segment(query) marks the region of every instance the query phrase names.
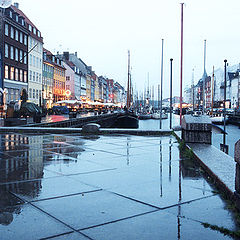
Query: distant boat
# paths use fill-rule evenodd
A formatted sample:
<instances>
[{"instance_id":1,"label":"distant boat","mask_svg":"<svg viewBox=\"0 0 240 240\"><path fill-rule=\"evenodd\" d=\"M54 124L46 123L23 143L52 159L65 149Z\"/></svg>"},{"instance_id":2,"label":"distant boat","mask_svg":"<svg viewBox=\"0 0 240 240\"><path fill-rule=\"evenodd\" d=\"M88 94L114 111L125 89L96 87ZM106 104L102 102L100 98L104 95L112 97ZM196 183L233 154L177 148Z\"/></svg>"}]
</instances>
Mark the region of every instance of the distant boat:
<instances>
[{"instance_id":1,"label":"distant boat","mask_svg":"<svg viewBox=\"0 0 240 240\"><path fill-rule=\"evenodd\" d=\"M158 112L152 114L152 119L160 119L160 113ZM167 113L163 113L162 111L161 119L168 119L168 117Z\"/></svg>"},{"instance_id":2,"label":"distant boat","mask_svg":"<svg viewBox=\"0 0 240 240\"><path fill-rule=\"evenodd\" d=\"M152 114L144 113L140 113L137 115L140 120L147 120L152 118Z\"/></svg>"},{"instance_id":3,"label":"distant boat","mask_svg":"<svg viewBox=\"0 0 240 240\"><path fill-rule=\"evenodd\" d=\"M118 117L117 118L114 124L114 127L117 128L133 128L137 129L139 126L139 122L138 118L135 114L128 112L127 112L123 114Z\"/></svg>"}]
</instances>

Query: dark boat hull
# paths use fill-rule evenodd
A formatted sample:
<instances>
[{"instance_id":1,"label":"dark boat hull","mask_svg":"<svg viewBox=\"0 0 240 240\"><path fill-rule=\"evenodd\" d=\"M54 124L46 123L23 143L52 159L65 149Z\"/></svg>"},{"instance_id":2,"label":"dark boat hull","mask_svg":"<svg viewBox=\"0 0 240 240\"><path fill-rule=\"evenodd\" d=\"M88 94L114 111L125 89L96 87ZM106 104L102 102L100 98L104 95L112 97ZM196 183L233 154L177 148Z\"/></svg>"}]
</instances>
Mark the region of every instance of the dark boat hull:
<instances>
[{"instance_id":1,"label":"dark boat hull","mask_svg":"<svg viewBox=\"0 0 240 240\"><path fill-rule=\"evenodd\" d=\"M135 129L139 127L139 121L137 117L138 116L127 114L120 116L116 119L114 126L116 128L133 128Z\"/></svg>"}]
</instances>

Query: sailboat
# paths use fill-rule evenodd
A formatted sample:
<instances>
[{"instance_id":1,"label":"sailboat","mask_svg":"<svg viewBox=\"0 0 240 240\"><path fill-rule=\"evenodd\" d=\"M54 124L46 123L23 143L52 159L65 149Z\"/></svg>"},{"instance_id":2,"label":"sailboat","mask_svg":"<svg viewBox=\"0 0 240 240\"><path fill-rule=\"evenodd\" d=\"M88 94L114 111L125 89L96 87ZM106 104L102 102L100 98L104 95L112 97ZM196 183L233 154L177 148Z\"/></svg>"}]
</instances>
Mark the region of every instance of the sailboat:
<instances>
[{"instance_id":1,"label":"sailboat","mask_svg":"<svg viewBox=\"0 0 240 240\"><path fill-rule=\"evenodd\" d=\"M130 64L130 51L128 51L128 76L127 95L127 103L124 109L125 111L125 113L119 116L116 120L114 125L118 128L138 128L139 126L139 121L137 117L131 109L132 99L132 85L131 81Z\"/></svg>"}]
</instances>

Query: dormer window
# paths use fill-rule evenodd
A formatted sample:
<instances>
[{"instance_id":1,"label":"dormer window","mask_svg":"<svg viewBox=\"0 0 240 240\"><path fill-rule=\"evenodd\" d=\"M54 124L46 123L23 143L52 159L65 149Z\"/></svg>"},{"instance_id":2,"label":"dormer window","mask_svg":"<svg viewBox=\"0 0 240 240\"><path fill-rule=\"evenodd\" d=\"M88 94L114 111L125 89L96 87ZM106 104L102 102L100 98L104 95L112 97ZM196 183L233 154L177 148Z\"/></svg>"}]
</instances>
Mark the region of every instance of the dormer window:
<instances>
[{"instance_id":1,"label":"dormer window","mask_svg":"<svg viewBox=\"0 0 240 240\"><path fill-rule=\"evenodd\" d=\"M12 18L12 14L13 14L11 10L9 13L10 18Z\"/></svg>"},{"instance_id":2,"label":"dormer window","mask_svg":"<svg viewBox=\"0 0 240 240\"><path fill-rule=\"evenodd\" d=\"M41 37L40 31L37 32L38 37Z\"/></svg>"},{"instance_id":3,"label":"dormer window","mask_svg":"<svg viewBox=\"0 0 240 240\"><path fill-rule=\"evenodd\" d=\"M33 32L36 36L36 28L33 28Z\"/></svg>"},{"instance_id":4,"label":"dormer window","mask_svg":"<svg viewBox=\"0 0 240 240\"><path fill-rule=\"evenodd\" d=\"M33 26L29 25L29 31L32 32L32 27Z\"/></svg>"},{"instance_id":5,"label":"dormer window","mask_svg":"<svg viewBox=\"0 0 240 240\"><path fill-rule=\"evenodd\" d=\"M17 14L16 16L16 22L20 21L19 20L19 18Z\"/></svg>"},{"instance_id":6,"label":"dormer window","mask_svg":"<svg viewBox=\"0 0 240 240\"><path fill-rule=\"evenodd\" d=\"M24 20L22 18L21 22L22 26L26 25L24 24Z\"/></svg>"}]
</instances>

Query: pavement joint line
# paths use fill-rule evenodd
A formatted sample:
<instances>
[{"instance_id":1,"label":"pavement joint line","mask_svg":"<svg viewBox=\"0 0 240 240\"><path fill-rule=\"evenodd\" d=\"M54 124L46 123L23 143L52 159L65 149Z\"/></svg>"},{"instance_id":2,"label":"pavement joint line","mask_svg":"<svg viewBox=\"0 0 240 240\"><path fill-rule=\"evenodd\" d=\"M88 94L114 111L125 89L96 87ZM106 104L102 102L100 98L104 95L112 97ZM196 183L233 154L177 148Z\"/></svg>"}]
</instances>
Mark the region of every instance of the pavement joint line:
<instances>
[{"instance_id":1,"label":"pavement joint line","mask_svg":"<svg viewBox=\"0 0 240 240\"><path fill-rule=\"evenodd\" d=\"M78 232L78 230L73 228L73 227L66 223L62 221L56 217L46 211L41 208L37 206L33 203L29 201L26 201L14 193L13 192L9 192L13 195L20 200L24 202L26 203L24 204L28 204L37 209L41 212L54 219L64 225L69 228L75 232ZM81 234L82 234L86 237L91 240L94 240L92 239L86 235L85 236L82 232Z\"/></svg>"},{"instance_id":2,"label":"pavement joint line","mask_svg":"<svg viewBox=\"0 0 240 240\"><path fill-rule=\"evenodd\" d=\"M156 210L148 211L143 213L137 214L123 218L118 219L107 222L100 224L95 225L83 228L78 230L79 232L90 229L97 227L98 227L114 223L126 220L137 217L142 216L156 212L160 210L161 209L154 209Z\"/></svg>"},{"instance_id":3,"label":"pavement joint line","mask_svg":"<svg viewBox=\"0 0 240 240\"><path fill-rule=\"evenodd\" d=\"M202 197L187 201L179 203L165 207L161 208L161 210L169 209L170 208L179 206L192 203L193 202L208 198L212 197L218 194L213 194L213 195Z\"/></svg>"},{"instance_id":4,"label":"pavement joint line","mask_svg":"<svg viewBox=\"0 0 240 240\"><path fill-rule=\"evenodd\" d=\"M25 180L21 180L9 182L1 183L0 181L0 186L4 186L10 184L22 183L27 182L31 182L50 179L54 178L67 177L69 177L79 175L83 175L88 174L100 172L111 171L118 169L116 168L112 168L110 169L106 169L93 171L81 173L69 174L63 174L50 170L46 170L49 171L50 171L54 173L58 173L59 174L58 176L54 176L43 178L29 179ZM86 184L85 182L84 184Z\"/></svg>"},{"instance_id":5,"label":"pavement joint line","mask_svg":"<svg viewBox=\"0 0 240 240\"><path fill-rule=\"evenodd\" d=\"M45 240L52 239L56 237L59 237L74 233L77 233L84 236L85 237L90 240L95 240L91 238L85 234L78 231L71 231L71 232L59 234L60 235L55 235L44 238L39 239L41 240Z\"/></svg>"},{"instance_id":6,"label":"pavement joint line","mask_svg":"<svg viewBox=\"0 0 240 240\"><path fill-rule=\"evenodd\" d=\"M161 210L162 208L156 206L151 204L147 203L144 202L130 197L120 194L117 193L112 191L108 191L108 192L112 192L111 193L121 197L125 198L129 200L135 201L135 202L143 204L156 209Z\"/></svg>"},{"instance_id":7,"label":"pavement joint line","mask_svg":"<svg viewBox=\"0 0 240 240\"><path fill-rule=\"evenodd\" d=\"M210 195L212 196L207 196L198 198L191 200L175 204L165 207L160 207L144 202L127 196L114 192L106 190L104 190L110 192L114 194L125 198L142 204L155 208L159 210L163 210L174 207L181 205L188 204L192 202L207 198L211 197L216 195L217 194Z\"/></svg>"},{"instance_id":8,"label":"pavement joint line","mask_svg":"<svg viewBox=\"0 0 240 240\"><path fill-rule=\"evenodd\" d=\"M41 199L30 201L27 202L32 203L39 202L43 201L52 200L56 199L69 197L74 196L86 194L93 193L101 191L103 191L103 189L97 189L95 190L88 191L82 192L74 193L60 196L52 197Z\"/></svg>"}]
</instances>

